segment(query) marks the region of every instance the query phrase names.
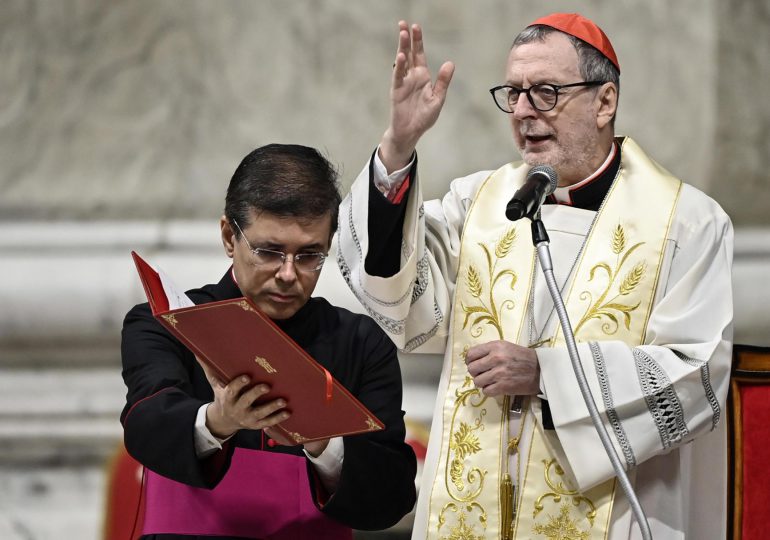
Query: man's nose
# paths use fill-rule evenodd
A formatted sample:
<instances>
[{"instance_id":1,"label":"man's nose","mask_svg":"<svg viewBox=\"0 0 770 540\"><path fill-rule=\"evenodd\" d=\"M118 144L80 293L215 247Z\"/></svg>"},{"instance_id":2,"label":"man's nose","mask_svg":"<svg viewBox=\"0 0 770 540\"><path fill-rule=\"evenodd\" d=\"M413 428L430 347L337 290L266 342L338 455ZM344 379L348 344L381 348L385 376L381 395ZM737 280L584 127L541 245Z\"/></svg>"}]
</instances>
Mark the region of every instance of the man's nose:
<instances>
[{"instance_id":1,"label":"man's nose","mask_svg":"<svg viewBox=\"0 0 770 540\"><path fill-rule=\"evenodd\" d=\"M515 104L513 115L514 118L519 119L530 118L537 115L538 111L534 107L530 101L529 94L521 91Z\"/></svg>"},{"instance_id":2,"label":"man's nose","mask_svg":"<svg viewBox=\"0 0 770 540\"><path fill-rule=\"evenodd\" d=\"M291 282L297 280L297 272L294 261L294 258L292 254L287 254L284 260L279 267L276 272L276 277L286 282Z\"/></svg>"}]
</instances>

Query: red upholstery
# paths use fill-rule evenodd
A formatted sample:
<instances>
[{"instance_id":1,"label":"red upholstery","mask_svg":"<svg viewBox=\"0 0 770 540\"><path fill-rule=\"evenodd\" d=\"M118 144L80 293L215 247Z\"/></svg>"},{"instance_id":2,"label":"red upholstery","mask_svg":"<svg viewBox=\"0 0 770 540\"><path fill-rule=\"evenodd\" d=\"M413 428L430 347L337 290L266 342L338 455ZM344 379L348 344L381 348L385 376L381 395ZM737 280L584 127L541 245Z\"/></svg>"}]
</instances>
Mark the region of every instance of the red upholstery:
<instances>
[{"instance_id":1,"label":"red upholstery","mask_svg":"<svg viewBox=\"0 0 770 540\"><path fill-rule=\"evenodd\" d=\"M729 453L730 475L728 502L728 537L737 540L757 540L770 538L770 499L767 495L770 484L770 348L735 345L733 355L733 369L728 404Z\"/></svg>"},{"instance_id":2,"label":"red upholstery","mask_svg":"<svg viewBox=\"0 0 770 540\"><path fill-rule=\"evenodd\" d=\"M129 455L121 443L115 453L108 467L107 474L107 489L103 540L135 540L140 537L144 512L142 494L142 466Z\"/></svg>"}]
</instances>

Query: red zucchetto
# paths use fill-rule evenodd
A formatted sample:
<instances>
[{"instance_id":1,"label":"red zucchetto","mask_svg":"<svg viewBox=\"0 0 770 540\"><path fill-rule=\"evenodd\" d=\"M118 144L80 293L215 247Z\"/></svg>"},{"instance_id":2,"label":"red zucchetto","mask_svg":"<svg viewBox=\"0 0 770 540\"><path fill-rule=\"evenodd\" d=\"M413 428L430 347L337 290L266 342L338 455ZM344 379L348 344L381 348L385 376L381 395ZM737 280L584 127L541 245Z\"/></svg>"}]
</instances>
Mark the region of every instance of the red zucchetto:
<instances>
[{"instance_id":1,"label":"red zucchetto","mask_svg":"<svg viewBox=\"0 0 770 540\"><path fill-rule=\"evenodd\" d=\"M592 21L576 13L554 13L535 20L528 26L541 25L548 26L580 39L591 45L599 51L616 66L619 72L620 69L619 63L615 52L609 39L603 31Z\"/></svg>"}]
</instances>

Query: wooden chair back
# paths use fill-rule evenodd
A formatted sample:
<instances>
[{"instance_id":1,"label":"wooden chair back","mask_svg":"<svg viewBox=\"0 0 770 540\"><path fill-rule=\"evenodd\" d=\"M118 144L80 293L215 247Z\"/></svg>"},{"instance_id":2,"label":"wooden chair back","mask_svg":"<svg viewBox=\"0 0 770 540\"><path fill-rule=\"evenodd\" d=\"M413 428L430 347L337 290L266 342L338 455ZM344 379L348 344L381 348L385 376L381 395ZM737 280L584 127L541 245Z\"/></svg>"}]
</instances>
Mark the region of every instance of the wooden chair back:
<instances>
[{"instance_id":1,"label":"wooden chair back","mask_svg":"<svg viewBox=\"0 0 770 540\"><path fill-rule=\"evenodd\" d=\"M757 540L770 538L770 347L735 345L733 351L733 362L728 404L728 517L727 530L728 538L735 540Z\"/></svg>"}]
</instances>

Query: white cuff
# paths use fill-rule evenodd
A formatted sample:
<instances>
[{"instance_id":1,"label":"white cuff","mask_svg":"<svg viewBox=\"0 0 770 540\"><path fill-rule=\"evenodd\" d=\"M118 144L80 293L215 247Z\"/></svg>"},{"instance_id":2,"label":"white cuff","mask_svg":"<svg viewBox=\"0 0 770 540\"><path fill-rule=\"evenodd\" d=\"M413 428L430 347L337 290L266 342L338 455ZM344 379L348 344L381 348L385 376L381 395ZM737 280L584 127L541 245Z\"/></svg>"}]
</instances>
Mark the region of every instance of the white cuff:
<instances>
[{"instance_id":1,"label":"white cuff","mask_svg":"<svg viewBox=\"0 0 770 540\"><path fill-rule=\"evenodd\" d=\"M344 455L344 445L342 437L335 437L330 439L328 444L324 451L316 457L311 456L305 449L304 451L317 473L321 482L329 495L334 493L339 483Z\"/></svg>"},{"instance_id":2,"label":"white cuff","mask_svg":"<svg viewBox=\"0 0 770 540\"><path fill-rule=\"evenodd\" d=\"M206 413L208 406L212 403L206 403L199 408L196 417L194 428L194 444L197 457L201 459L206 457L217 451L222 449L222 444L228 439L219 439L212 434L206 425Z\"/></svg>"},{"instance_id":3,"label":"white cuff","mask_svg":"<svg viewBox=\"0 0 770 540\"><path fill-rule=\"evenodd\" d=\"M414 163L415 157L414 155L408 164L403 168L396 171L389 175L384 165L379 157L379 146L374 154L374 177L373 179L375 187L382 193L387 196L388 194L398 190L403 182Z\"/></svg>"}]
</instances>

